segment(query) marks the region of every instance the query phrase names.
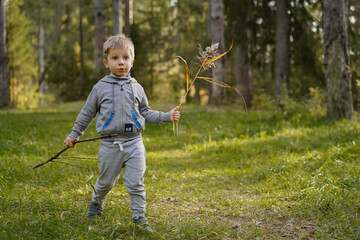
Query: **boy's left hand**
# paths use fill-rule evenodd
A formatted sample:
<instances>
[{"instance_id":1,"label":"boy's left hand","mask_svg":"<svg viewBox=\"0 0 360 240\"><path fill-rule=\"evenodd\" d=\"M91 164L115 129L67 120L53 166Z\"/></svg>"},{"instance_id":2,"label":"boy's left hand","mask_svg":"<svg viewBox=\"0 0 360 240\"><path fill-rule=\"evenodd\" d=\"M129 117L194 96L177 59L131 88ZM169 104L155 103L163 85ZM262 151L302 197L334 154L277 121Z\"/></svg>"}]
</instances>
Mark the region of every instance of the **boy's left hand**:
<instances>
[{"instance_id":1,"label":"boy's left hand","mask_svg":"<svg viewBox=\"0 0 360 240\"><path fill-rule=\"evenodd\" d=\"M178 106L176 107L170 111L171 119L172 122L178 122L180 119L180 109Z\"/></svg>"}]
</instances>

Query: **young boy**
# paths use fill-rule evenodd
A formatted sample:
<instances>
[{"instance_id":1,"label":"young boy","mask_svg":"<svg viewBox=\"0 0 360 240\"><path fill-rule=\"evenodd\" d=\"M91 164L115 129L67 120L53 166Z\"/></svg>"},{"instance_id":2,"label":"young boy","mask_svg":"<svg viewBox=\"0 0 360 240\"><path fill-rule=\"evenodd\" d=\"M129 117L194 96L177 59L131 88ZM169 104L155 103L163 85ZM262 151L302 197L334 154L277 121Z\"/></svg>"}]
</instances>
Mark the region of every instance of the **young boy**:
<instances>
[{"instance_id":1,"label":"young boy","mask_svg":"<svg viewBox=\"0 0 360 240\"><path fill-rule=\"evenodd\" d=\"M96 131L103 136L112 134L116 134L116 137L102 139L98 155L99 176L96 182L89 209L88 218L102 217L102 207L107 195L114 185L119 176L121 169L124 168L123 179L127 190L130 196L130 204L132 212L132 216L136 225L147 231L152 231L145 217L145 193L143 176L146 168L145 161L146 154L141 135L141 131L145 129L145 122L159 124L166 122L177 122L181 118L178 106L166 113L155 111L150 109L144 90L136 80L129 75L134 62L134 46L131 40L123 35L109 37L103 45L103 63L112 73L105 77L95 84L84 106L80 112L69 136L65 139L64 144L69 147L74 147L78 139L82 135L93 119L97 114Z\"/></svg>"}]
</instances>

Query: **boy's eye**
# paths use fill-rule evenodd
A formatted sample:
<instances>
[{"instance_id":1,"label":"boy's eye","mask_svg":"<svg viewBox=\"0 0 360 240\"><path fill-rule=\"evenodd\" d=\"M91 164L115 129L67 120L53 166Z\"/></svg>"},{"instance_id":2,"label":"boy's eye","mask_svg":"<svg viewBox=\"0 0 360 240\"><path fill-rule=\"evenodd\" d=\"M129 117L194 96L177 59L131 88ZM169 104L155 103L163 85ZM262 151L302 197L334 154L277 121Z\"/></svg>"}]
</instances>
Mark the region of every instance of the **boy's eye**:
<instances>
[{"instance_id":1,"label":"boy's eye","mask_svg":"<svg viewBox=\"0 0 360 240\"><path fill-rule=\"evenodd\" d=\"M126 60L130 58L127 56L124 57L125 61Z\"/></svg>"},{"instance_id":2,"label":"boy's eye","mask_svg":"<svg viewBox=\"0 0 360 240\"><path fill-rule=\"evenodd\" d=\"M119 58L117 57L113 57L114 60L117 60Z\"/></svg>"}]
</instances>

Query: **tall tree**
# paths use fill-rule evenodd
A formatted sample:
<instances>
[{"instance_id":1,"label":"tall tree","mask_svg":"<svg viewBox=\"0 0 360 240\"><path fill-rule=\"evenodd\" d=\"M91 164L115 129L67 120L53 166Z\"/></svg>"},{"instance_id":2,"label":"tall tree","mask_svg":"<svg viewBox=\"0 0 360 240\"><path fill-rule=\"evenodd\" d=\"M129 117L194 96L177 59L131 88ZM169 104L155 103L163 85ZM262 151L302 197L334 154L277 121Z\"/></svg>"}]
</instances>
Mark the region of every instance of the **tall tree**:
<instances>
[{"instance_id":1,"label":"tall tree","mask_svg":"<svg viewBox=\"0 0 360 240\"><path fill-rule=\"evenodd\" d=\"M356 0L350 0L349 22L349 33L348 37L349 45L348 43L349 49L349 54L351 51L350 57L352 86L354 86L352 89L352 96L354 105L353 105L356 110L360 110L360 89L356 85L359 78L360 80L360 43L359 39L360 25L359 16L360 18L360 1Z\"/></svg>"},{"instance_id":2,"label":"tall tree","mask_svg":"<svg viewBox=\"0 0 360 240\"><path fill-rule=\"evenodd\" d=\"M209 0L209 18L210 16L209 23L209 35L212 44L219 43L219 52L221 53L225 51L224 28L223 14L224 8L222 0ZM214 84L209 84L209 103L219 104L224 103L225 99L225 89ZM216 68L212 68L210 72L211 77L226 83L226 58L224 57L215 62Z\"/></svg>"},{"instance_id":3,"label":"tall tree","mask_svg":"<svg viewBox=\"0 0 360 240\"><path fill-rule=\"evenodd\" d=\"M290 63L289 50L290 42L289 38L290 28L290 18L288 13L289 9L289 5L288 0L276 0L276 33L275 56L274 72L275 82L274 90L275 94L275 97L278 102L279 103L286 94L287 89L287 85L289 78L289 69Z\"/></svg>"},{"instance_id":4,"label":"tall tree","mask_svg":"<svg viewBox=\"0 0 360 240\"><path fill-rule=\"evenodd\" d=\"M247 107L251 107L251 102L253 95L252 88L252 82L251 65L250 58L249 47L247 42L241 42L243 43L239 43L236 49L237 61L236 59L237 78L236 76L237 84L239 87L240 91L245 101L245 103Z\"/></svg>"},{"instance_id":5,"label":"tall tree","mask_svg":"<svg viewBox=\"0 0 360 240\"><path fill-rule=\"evenodd\" d=\"M131 32L131 26L133 18L133 0L125 0L125 21L124 32L126 36L130 36Z\"/></svg>"},{"instance_id":6,"label":"tall tree","mask_svg":"<svg viewBox=\"0 0 360 240\"><path fill-rule=\"evenodd\" d=\"M352 104L351 82L349 64L347 27L347 21L349 2L348 0L324 0L323 16L324 26L324 54L325 78L327 86L328 102L327 112L328 116L351 119L353 111Z\"/></svg>"},{"instance_id":7,"label":"tall tree","mask_svg":"<svg viewBox=\"0 0 360 240\"><path fill-rule=\"evenodd\" d=\"M122 33L122 4L121 0L113 0L113 33L114 35L118 35L118 34Z\"/></svg>"},{"instance_id":8,"label":"tall tree","mask_svg":"<svg viewBox=\"0 0 360 240\"><path fill-rule=\"evenodd\" d=\"M168 30L167 38L165 43L167 47L168 60L176 55L182 56L187 62L189 64L190 76L194 76L198 70L195 64L198 61L196 52L200 43L203 47L208 46L210 42L208 31L203 31L207 29L209 16L208 11L208 1L198 0L182 0L178 1L173 1L175 5L172 8L166 15L170 15L170 24L163 24ZM187 96L186 101L198 102L206 103L207 99L208 86L208 82L196 80L191 91ZM183 69L181 68L168 75L168 80L171 84L172 89L179 94L173 95L173 99L180 100L182 96L180 89L186 90L186 86L185 81L179 80L179 73L183 74ZM177 61L173 61L176 67L180 66Z\"/></svg>"},{"instance_id":9,"label":"tall tree","mask_svg":"<svg viewBox=\"0 0 360 240\"><path fill-rule=\"evenodd\" d=\"M85 87L84 68L84 55L83 36L83 14L82 10L83 6L82 0L79 0L79 36L80 54L80 91L79 95L81 99L82 98L85 96Z\"/></svg>"},{"instance_id":10,"label":"tall tree","mask_svg":"<svg viewBox=\"0 0 360 240\"><path fill-rule=\"evenodd\" d=\"M95 0L95 46L96 50L95 57L95 64L96 70L100 70L102 68L103 64L102 60L103 58L103 52L102 54L103 48L103 44L105 40L105 22L104 9L105 7L104 0Z\"/></svg>"},{"instance_id":11,"label":"tall tree","mask_svg":"<svg viewBox=\"0 0 360 240\"><path fill-rule=\"evenodd\" d=\"M151 0L149 1L144 1L144 4L136 4L134 7L134 12L137 13L131 25L131 37L136 47L136 59L134 67L132 70L132 76L136 77L138 76L139 81L143 86L149 98L166 99L172 99L175 97L167 91L170 86L170 82L168 72L169 67L166 63L174 56L174 52L170 49L174 41L170 35L171 24L170 24L172 12L171 5L169 0Z\"/></svg>"},{"instance_id":12,"label":"tall tree","mask_svg":"<svg viewBox=\"0 0 360 240\"><path fill-rule=\"evenodd\" d=\"M38 96L38 84L37 80L39 79L38 72L38 49L36 44L38 41L39 9L37 5L32 8L32 15L38 16L31 19L27 17L25 11L23 11L30 3L21 1L11 0L13 1L8 1L8 7L6 24L7 30L6 34L8 62L10 80L10 93L11 105L18 107L27 108L33 106L39 100ZM34 4L35 0L30 2Z\"/></svg>"},{"instance_id":13,"label":"tall tree","mask_svg":"<svg viewBox=\"0 0 360 240\"><path fill-rule=\"evenodd\" d=\"M254 28L252 25L254 22L254 4L252 0L247 0L239 2L236 0L224 0L225 14L227 25L227 32L231 32L231 36L233 39L236 50L236 58L233 58L229 61L235 61L232 68L236 71L232 71L234 77L231 80L231 75L227 82L235 82L245 100L247 107L251 107L251 101L253 96L251 58L251 45L254 41L250 40L253 34ZM234 94L235 98L243 100L241 96L237 94Z\"/></svg>"},{"instance_id":14,"label":"tall tree","mask_svg":"<svg viewBox=\"0 0 360 240\"><path fill-rule=\"evenodd\" d=\"M47 85L45 79L44 80L45 62L44 58L45 56L45 31L43 23L43 13L42 15L43 10L41 5L39 5L39 21L38 40L39 43L38 48L38 64L39 68L38 72L38 76L39 92L44 93L46 93L47 89Z\"/></svg>"},{"instance_id":15,"label":"tall tree","mask_svg":"<svg viewBox=\"0 0 360 240\"><path fill-rule=\"evenodd\" d=\"M10 103L10 82L8 65L7 54L6 33L6 22L7 0L2 0L0 6L0 107L4 107L9 105Z\"/></svg>"},{"instance_id":16,"label":"tall tree","mask_svg":"<svg viewBox=\"0 0 360 240\"><path fill-rule=\"evenodd\" d=\"M321 2L309 0L300 0L293 3L290 8L291 12L290 16L291 20L291 30L290 34L292 41L290 45L290 54L291 58L289 82L288 89L290 97L300 98L308 94L310 88L314 88L325 89L323 59L323 44L322 37L320 33L322 30L321 20L323 7Z\"/></svg>"}]
</instances>

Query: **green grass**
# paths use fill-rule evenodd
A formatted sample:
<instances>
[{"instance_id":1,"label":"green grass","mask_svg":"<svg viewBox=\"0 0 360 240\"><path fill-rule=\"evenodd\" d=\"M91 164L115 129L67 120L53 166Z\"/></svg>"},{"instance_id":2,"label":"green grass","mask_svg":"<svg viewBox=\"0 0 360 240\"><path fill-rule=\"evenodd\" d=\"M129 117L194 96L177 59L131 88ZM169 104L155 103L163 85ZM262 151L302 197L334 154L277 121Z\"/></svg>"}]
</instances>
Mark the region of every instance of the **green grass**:
<instances>
[{"instance_id":1,"label":"green grass","mask_svg":"<svg viewBox=\"0 0 360 240\"><path fill-rule=\"evenodd\" d=\"M334 120L297 113L254 111L246 113L233 109L223 110L183 105L178 138L172 132L172 124L156 125L148 124L143 136L147 151L147 171L145 177L147 193L147 215L151 224L158 232L153 235L139 233L133 230L128 195L120 179L108 197L104 211L104 219L92 222L85 217L92 190L91 185L95 183L97 175L97 161L73 162L90 170L57 163L49 163L35 170L30 167L46 160L64 147L62 142L69 132L83 103L72 103L41 110L29 111L4 110L0 112L0 239L360 239L360 194L359 135L360 120L356 113L352 120ZM76 151L68 150L63 156L96 157L99 142L78 144ZM93 123L82 138L97 137ZM153 109L171 109L164 105Z\"/></svg>"}]
</instances>

